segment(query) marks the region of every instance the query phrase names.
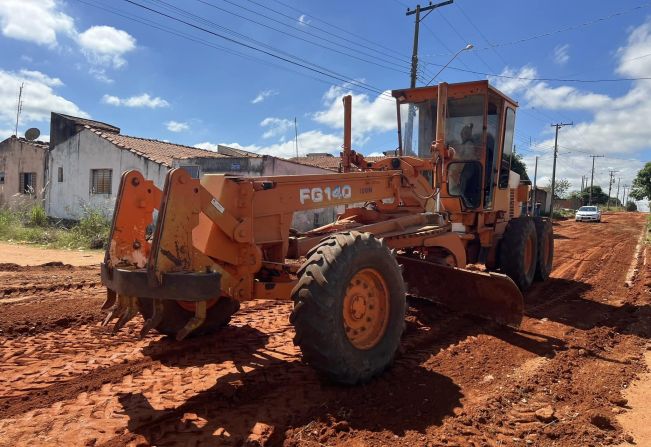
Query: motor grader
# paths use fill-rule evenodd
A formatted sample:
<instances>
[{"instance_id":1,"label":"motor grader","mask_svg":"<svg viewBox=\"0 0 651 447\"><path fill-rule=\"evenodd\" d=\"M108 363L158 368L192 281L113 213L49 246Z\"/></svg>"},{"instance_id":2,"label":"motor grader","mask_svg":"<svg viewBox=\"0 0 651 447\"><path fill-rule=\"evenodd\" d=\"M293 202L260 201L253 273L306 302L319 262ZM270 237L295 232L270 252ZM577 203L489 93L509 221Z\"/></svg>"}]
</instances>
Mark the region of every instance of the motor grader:
<instances>
[{"instance_id":1,"label":"motor grader","mask_svg":"<svg viewBox=\"0 0 651 447\"><path fill-rule=\"evenodd\" d=\"M139 312L145 317L141 337L153 329L178 339L212 332L227 324L241 301L267 299L294 301L291 321L296 331L294 342L300 347L305 361L334 381L351 384L366 381L384 370L391 363L403 334L407 294L433 300L455 309L518 327L523 315L523 293L535 279L546 280L552 267L553 249L552 225L548 220L528 216L525 208L529 187L511 168L516 103L484 81L395 90L399 146L394 155L372 162L351 148L351 96L344 97L344 141L339 174L258 177L206 174L199 181L182 168L169 171L162 191L136 170L122 174L108 247L101 271L108 293L104 309L112 308L105 321L118 320L113 330L118 330ZM303 233L291 227L294 212L337 206L344 209L333 223Z\"/></svg>"}]
</instances>

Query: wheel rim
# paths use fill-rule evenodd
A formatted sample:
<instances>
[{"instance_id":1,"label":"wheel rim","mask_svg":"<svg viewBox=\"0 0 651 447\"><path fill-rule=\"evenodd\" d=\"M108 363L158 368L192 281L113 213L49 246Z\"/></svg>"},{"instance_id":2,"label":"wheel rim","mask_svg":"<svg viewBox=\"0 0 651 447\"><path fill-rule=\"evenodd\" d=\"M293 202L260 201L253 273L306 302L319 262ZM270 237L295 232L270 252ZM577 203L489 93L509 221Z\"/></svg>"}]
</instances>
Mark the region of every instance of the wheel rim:
<instances>
[{"instance_id":1,"label":"wheel rim","mask_svg":"<svg viewBox=\"0 0 651 447\"><path fill-rule=\"evenodd\" d=\"M535 251L534 246L534 242L532 237L528 237L525 244L524 251L524 262L525 270L529 275L532 271L532 269L534 262L534 253Z\"/></svg>"},{"instance_id":2,"label":"wheel rim","mask_svg":"<svg viewBox=\"0 0 651 447\"><path fill-rule=\"evenodd\" d=\"M379 272L371 268L367 268L359 271L352 277L346 290L343 305L344 325L347 337L353 346L362 350L371 349L381 340L387 328L389 309L389 292L384 280Z\"/></svg>"},{"instance_id":3,"label":"wheel rim","mask_svg":"<svg viewBox=\"0 0 651 447\"><path fill-rule=\"evenodd\" d=\"M196 303L192 301L182 301L178 300L180 301L175 301L177 305L183 309L191 312L195 312L196 308ZM211 299L209 300L208 300L206 305L206 309L210 309L217 301L217 299Z\"/></svg>"}]
</instances>

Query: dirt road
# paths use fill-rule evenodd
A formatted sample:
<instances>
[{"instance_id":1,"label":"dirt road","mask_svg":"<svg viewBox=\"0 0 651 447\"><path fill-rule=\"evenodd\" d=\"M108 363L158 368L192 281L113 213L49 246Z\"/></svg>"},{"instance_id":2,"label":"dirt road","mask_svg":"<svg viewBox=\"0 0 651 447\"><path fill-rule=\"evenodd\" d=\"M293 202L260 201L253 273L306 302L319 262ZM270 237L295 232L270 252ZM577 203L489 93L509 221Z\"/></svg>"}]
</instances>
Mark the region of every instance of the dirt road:
<instances>
[{"instance_id":1,"label":"dirt road","mask_svg":"<svg viewBox=\"0 0 651 447\"><path fill-rule=\"evenodd\" d=\"M431 303L410 299L407 329L397 361L383 376L364 386L349 388L326 383L300 361L300 353L292 344L293 331L288 321L290 304L270 302L246 302L229 327L214 336L177 343L152 334L142 341L136 338L143 320L136 319L114 336L98 325L103 294L96 267L49 266L25 268L4 264L0 270L0 445L82 445L107 446L140 445L245 445L448 446L594 446L618 444L629 436L620 427L616 415L629 411L622 393L636 376L644 372L644 353L651 348L651 253L638 245L644 226L644 215L605 215L602 224L563 222L556 226L556 261L552 280L535 286L526 296L526 318L520 332L454 313ZM651 445L651 439L637 439L638 445Z\"/></svg>"}]
</instances>

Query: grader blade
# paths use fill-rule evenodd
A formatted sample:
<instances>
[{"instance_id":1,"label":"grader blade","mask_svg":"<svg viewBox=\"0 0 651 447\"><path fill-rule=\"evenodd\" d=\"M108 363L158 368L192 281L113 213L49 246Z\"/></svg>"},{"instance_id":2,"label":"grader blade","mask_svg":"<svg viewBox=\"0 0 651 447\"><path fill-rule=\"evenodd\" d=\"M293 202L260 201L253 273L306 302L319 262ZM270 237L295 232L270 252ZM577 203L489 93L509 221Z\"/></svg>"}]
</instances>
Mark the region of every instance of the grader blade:
<instances>
[{"instance_id":1,"label":"grader blade","mask_svg":"<svg viewBox=\"0 0 651 447\"><path fill-rule=\"evenodd\" d=\"M440 303L455 310L493 320L499 323L515 327L519 327L522 321L524 304L521 292L512 280L507 276L503 274L478 272L445 266L421 260L401 256L397 259L403 266L403 276L407 285L407 293Z\"/></svg>"}]
</instances>

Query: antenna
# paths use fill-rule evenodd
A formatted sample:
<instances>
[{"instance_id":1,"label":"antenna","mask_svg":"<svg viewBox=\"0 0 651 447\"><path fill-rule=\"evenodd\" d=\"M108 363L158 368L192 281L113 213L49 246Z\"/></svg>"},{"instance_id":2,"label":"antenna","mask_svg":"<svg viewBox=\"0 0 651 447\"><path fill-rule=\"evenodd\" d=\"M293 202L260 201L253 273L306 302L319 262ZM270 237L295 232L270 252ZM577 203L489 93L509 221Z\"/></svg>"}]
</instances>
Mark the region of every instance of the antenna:
<instances>
[{"instance_id":1,"label":"antenna","mask_svg":"<svg viewBox=\"0 0 651 447\"><path fill-rule=\"evenodd\" d=\"M294 120L295 134L295 143L296 157L298 160L299 156L298 140L297 125L297 120L295 116Z\"/></svg>"},{"instance_id":2,"label":"antenna","mask_svg":"<svg viewBox=\"0 0 651 447\"><path fill-rule=\"evenodd\" d=\"M18 101L17 106L16 119L15 130L14 135L17 136L18 134L19 117L22 110L22 95L24 84L25 83L21 83L19 90Z\"/></svg>"},{"instance_id":3,"label":"antenna","mask_svg":"<svg viewBox=\"0 0 651 447\"><path fill-rule=\"evenodd\" d=\"M37 139L40 135L40 130L37 128L29 128L25 133L25 139L29 141L33 141Z\"/></svg>"}]
</instances>

